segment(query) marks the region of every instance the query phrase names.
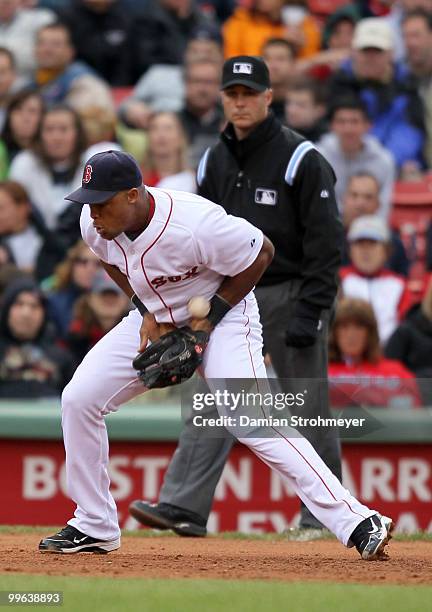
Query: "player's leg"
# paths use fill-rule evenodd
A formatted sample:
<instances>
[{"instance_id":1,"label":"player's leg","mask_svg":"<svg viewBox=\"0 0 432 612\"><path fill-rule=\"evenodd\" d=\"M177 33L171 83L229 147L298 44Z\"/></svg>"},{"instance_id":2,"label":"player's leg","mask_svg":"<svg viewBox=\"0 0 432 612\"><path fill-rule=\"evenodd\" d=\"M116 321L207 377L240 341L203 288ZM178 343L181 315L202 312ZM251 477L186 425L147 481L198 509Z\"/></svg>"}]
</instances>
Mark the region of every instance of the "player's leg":
<instances>
[{"instance_id":1,"label":"player's leg","mask_svg":"<svg viewBox=\"0 0 432 612\"><path fill-rule=\"evenodd\" d=\"M180 535L205 535L205 528L212 505L216 487L235 439L229 433L223 437L212 437L194 426L191 417L186 421L178 442L177 448L169 464L160 493L158 505L142 500L131 503L130 513L146 526L162 528L172 528ZM252 307L256 317L255 299L249 297L236 306L222 321L212 333L204 358L204 372L211 369L212 375L217 378L221 365L233 348L229 342L234 341L237 358L235 368L230 372L226 373L226 377L249 378L251 365L248 344L244 342L247 332L251 333L245 325L248 319L245 313L246 306ZM257 352L254 358L257 368L263 368L261 346L261 327L257 321L253 332L255 336L254 348ZM215 342L219 345L219 336L226 345L222 351L213 351L212 347ZM231 332L239 326L244 329L240 337ZM217 411L213 409L214 415L207 411L205 417L218 416ZM265 370L259 370L259 376L265 375Z\"/></svg>"},{"instance_id":2,"label":"player's leg","mask_svg":"<svg viewBox=\"0 0 432 612\"><path fill-rule=\"evenodd\" d=\"M63 391L62 400L62 424L66 458L66 473L68 493L77 505L74 517L67 523L91 539L82 542L82 549L93 540L116 543L120 536L116 506L109 489L110 482L108 472L109 452L105 416L133 397L143 392L144 388L132 366L132 359L136 354L139 343L139 333L142 317L137 311L133 311L98 342L86 356L76 371L72 379ZM76 548L80 548L81 543L76 540Z\"/></svg>"},{"instance_id":3,"label":"player's leg","mask_svg":"<svg viewBox=\"0 0 432 612\"><path fill-rule=\"evenodd\" d=\"M271 357L273 367L279 378L281 387L284 392L292 391L296 380L308 380L309 395L306 408L301 406L301 416L330 418L327 377L329 310L324 310L321 317L322 327L316 343L310 347L303 348L289 347L285 345L285 331L293 314L298 297L299 281L289 281L276 286L257 288L255 292L259 307L263 333L264 344ZM301 430L302 435L311 443L319 455L337 478L341 480L341 451L337 428L306 428ZM321 527L320 523L302 503L300 527ZM297 414L296 407L292 407L291 414Z\"/></svg>"},{"instance_id":4,"label":"player's leg","mask_svg":"<svg viewBox=\"0 0 432 612\"><path fill-rule=\"evenodd\" d=\"M270 437L258 437L254 437L254 432L245 432L245 437L241 437L238 426L230 430L262 460L289 482L296 492L312 513L347 546L354 531L364 520L376 515L376 511L368 509L349 493L320 458L310 443L293 429L270 428ZM257 391L264 394L270 391L261 356L261 341L256 317L252 303L245 309L243 324L214 330L212 342L207 349L205 375L210 388L214 387L213 381L233 377L241 378L246 376L243 369L236 375L237 364L247 363L246 354L249 361L249 378L255 379ZM263 407L263 417L269 412Z\"/></svg>"}]
</instances>

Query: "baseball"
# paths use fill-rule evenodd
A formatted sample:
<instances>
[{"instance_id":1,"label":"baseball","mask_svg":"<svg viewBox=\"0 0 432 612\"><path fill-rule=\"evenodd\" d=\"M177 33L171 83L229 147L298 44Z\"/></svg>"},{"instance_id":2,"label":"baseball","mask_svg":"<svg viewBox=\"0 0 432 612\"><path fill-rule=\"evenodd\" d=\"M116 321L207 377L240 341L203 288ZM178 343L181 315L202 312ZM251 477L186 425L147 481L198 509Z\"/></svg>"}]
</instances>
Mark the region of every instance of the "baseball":
<instances>
[{"instance_id":1,"label":"baseball","mask_svg":"<svg viewBox=\"0 0 432 612\"><path fill-rule=\"evenodd\" d=\"M190 299L188 304L188 308L189 312L192 317L197 318L204 319L208 314L210 310L210 302L206 298L201 296L197 296Z\"/></svg>"}]
</instances>

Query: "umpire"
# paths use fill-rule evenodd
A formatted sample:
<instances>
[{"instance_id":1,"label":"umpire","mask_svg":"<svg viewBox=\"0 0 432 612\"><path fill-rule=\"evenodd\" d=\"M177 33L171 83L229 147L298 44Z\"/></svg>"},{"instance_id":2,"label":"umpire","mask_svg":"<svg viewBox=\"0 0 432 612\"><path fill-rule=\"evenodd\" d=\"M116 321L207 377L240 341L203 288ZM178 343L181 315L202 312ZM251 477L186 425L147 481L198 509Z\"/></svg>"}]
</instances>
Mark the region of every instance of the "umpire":
<instances>
[{"instance_id":1,"label":"umpire","mask_svg":"<svg viewBox=\"0 0 432 612\"><path fill-rule=\"evenodd\" d=\"M335 176L331 167L311 143L293 131L281 125L269 109L272 99L268 68L259 57L239 56L228 59L224 64L222 80L222 101L227 124L218 143L204 154L198 167L197 178L199 194L222 205L228 213L243 217L261 229L275 245L275 257L255 290L262 322L264 344L283 390L289 390L289 379L317 379L312 402L313 416L329 416L327 380L327 342L329 314L335 298L342 237L342 227L338 217L334 190ZM170 528L180 535L204 535L216 487L234 440L230 438L210 438L195 433L196 428L186 423L163 482L158 505L136 500L131 506L131 514L150 527ZM340 446L337 431L318 429L302 431L337 477L341 479ZM318 528L322 525L302 506L300 526L304 528Z\"/></svg>"}]
</instances>

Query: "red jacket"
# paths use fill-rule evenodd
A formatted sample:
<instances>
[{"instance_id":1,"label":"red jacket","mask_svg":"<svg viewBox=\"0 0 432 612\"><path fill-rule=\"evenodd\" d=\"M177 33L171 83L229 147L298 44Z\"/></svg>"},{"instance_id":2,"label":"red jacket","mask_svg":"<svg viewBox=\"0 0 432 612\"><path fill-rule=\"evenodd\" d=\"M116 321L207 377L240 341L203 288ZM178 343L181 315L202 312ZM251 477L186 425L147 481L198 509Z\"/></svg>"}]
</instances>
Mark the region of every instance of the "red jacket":
<instances>
[{"instance_id":1,"label":"red jacket","mask_svg":"<svg viewBox=\"0 0 432 612\"><path fill-rule=\"evenodd\" d=\"M331 405L337 407L357 406L361 405L387 407L413 406L418 407L423 405L414 375L399 361L382 358L376 363L364 362L353 365L331 362L329 366L330 400Z\"/></svg>"}]
</instances>

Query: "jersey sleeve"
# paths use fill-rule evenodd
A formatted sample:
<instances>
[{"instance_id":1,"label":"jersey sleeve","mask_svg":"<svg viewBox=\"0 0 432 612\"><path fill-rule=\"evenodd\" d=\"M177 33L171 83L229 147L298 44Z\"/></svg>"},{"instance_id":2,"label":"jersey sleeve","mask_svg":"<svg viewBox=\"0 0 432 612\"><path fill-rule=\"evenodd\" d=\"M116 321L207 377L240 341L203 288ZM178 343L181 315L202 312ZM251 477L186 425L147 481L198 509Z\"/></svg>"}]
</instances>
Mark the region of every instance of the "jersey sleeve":
<instances>
[{"instance_id":1,"label":"jersey sleeve","mask_svg":"<svg viewBox=\"0 0 432 612\"><path fill-rule=\"evenodd\" d=\"M81 234L84 241L95 255L104 262L108 263L108 250L107 241L99 237L95 229L94 229L92 220L90 216L90 206L84 205L81 212L80 221Z\"/></svg>"},{"instance_id":2,"label":"jersey sleeve","mask_svg":"<svg viewBox=\"0 0 432 612\"><path fill-rule=\"evenodd\" d=\"M195 233L196 242L201 263L207 267L225 276L235 276L249 267L256 259L262 247L264 237L262 231L244 219L227 214L221 206L208 202L205 213Z\"/></svg>"}]
</instances>

